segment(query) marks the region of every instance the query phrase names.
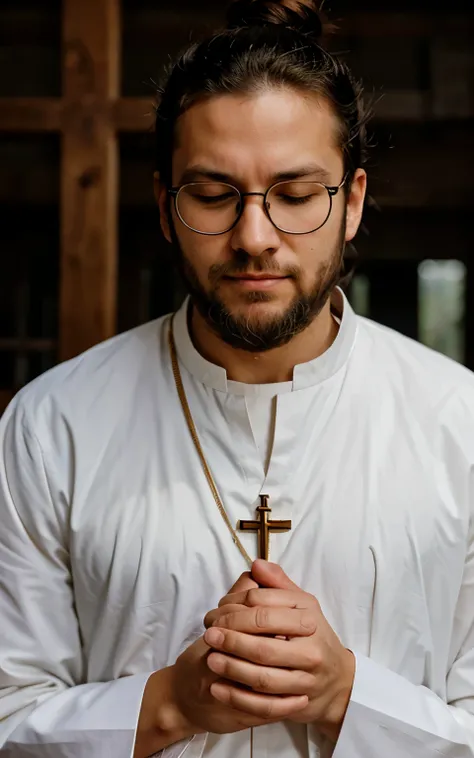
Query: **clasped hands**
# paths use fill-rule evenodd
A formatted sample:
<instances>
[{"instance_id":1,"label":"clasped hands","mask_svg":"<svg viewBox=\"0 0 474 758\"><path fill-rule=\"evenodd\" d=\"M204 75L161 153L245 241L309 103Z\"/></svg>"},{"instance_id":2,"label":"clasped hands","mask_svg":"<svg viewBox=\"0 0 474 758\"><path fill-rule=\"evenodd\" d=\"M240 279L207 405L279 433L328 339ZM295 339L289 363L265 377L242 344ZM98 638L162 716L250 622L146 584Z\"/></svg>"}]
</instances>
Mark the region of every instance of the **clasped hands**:
<instances>
[{"instance_id":1,"label":"clasped hands","mask_svg":"<svg viewBox=\"0 0 474 758\"><path fill-rule=\"evenodd\" d=\"M320 733L332 741L337 741L349 702L355 674L355 657L344 647L324 616L316 598L302 590L290 580L279 566L258 559L253 565L251 574L243 574L229 594L220 601L219 607L206 615L204 641L210 648L206 665L219 678L210 685L210 693L215 700L234 710L272 722L283 720L316 725Z\"/></svg>"}]
</instances>

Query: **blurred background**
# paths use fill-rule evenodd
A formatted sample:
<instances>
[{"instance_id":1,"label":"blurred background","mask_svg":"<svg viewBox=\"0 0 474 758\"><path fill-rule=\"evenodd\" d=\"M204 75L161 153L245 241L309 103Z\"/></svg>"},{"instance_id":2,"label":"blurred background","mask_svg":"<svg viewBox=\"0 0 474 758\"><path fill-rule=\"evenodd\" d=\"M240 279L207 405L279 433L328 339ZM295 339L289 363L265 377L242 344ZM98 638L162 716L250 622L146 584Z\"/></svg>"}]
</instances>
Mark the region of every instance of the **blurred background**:
<instances>
[{"instance_id":1,"label":"blurred background","mask_svg":"<svg viewBox=\"0 0 474 758\"><path fill-rule=\"evenodd\" d=\"M109 336L170 311L183 298L180 285L166 256L152 193L154 82L160 79L171 56L201 34L222 24L226 2L217 0L0 0L0 413L17 390L40 373ZM474 269L472 236L474 180L474 0L453 0L434 11L434 4L417 0L330 0L324 7L339 29L329 45L349 61L356 75L363 78L374 115L369 131L372 147L368 169L372 200L356 243L361 262L347 294L356 310L444 353L474 369Z\"/></svg>"}]
</instances>

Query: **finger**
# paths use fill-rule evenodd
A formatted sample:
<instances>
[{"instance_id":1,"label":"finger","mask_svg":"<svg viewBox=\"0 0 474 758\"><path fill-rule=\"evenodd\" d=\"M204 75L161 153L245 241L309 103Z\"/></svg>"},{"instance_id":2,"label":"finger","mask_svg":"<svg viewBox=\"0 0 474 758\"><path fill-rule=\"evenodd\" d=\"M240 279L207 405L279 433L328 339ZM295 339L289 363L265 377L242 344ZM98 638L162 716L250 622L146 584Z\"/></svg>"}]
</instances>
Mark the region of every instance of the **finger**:
<instances>
[{"instance_id":1,"label":"finger","mask_svg":"<svg viewBox=\"0 0 474 758\"><path fill-rule=\"evenodd\" d=\"M205 632L204 638L209 647L219 652L226 653L251 662L266 666L313 672L321 667L321 663L319 651L313 640L300 637L285 641L271 637L250 635L236 631L213 627Z\"/></svg>"},{"instance_id":2,"label":"finger","mask_svg":"<svg viewBox=\"0 0 474 758\"><path fill-rule=\"evenodd\" d=\"M242 592L247 591L254 588L258 588L258 584L252 577L251 572L244 572L235 583L229 591L228 595Z\"/></svg>"},{"instance_id":3,"label":"finger","mask_svg":"<svg viewBox=\"0 0 474 758\"><path fill-rule=\"evenodd\" d=\"M317 605L318 601L311 595L301 590L286 590L262 588L246 590L238 593L229 594L222 598L219 603L219 608L228 604L235 604L251 606L266 606L296 608L307 608L313 605Z\"/></svg>"},{"instance_id":4,"label":"finger","mask_svg":"<svg viewBox=\"0 0 474 758\"><path fill-rule=\"evenodd\" d=\"M246 712L260 718L277 721L284 720L307 706L308 700L307 696L289 696L285 697L271 696L240 689L225 682L213 683L210 689L211 695L220 702L237 710Z\"/></svg>"},{"instance_id":5,"label":"finger","mask_svg":"<svg viewBox=\"0 0 474 758\"><path fill-rule=\"evenodd\" d=\"M246 606L242 605L232 604L234 605L228 605L221 609L222 608L215 609L207 613L204 619L204 626L209 629L213 624L217 622L220 617L226 613L230 612L237 612L246 609Z\"/></svg>"},{"instance_id":6,"label":"finger","mask_svg":"<svg viewBox=\"0 0 474 758\"><path fill-rule=\"evenodd\" d=\"M289 695L308 695L314 687L314 677L307 672L267 667L222 654L212 652L206 662L212 672L227 680L245 685L254 691L266 694Z\"/></svg>"},{"instance_id":7,"label":"finger","mask_svg":"<svg viewBox=\"0 0 474 758\"><path fill-rule=\"evenodd\" d=\"M231 610L235 606L227 606L229 612L219 615L214 622L214 627L221 629L229 629L251 635L276 635L288 637L310 637L317 632L319 618L314 609L300 609L277 608L259 606L251 608L241 608L237 610Z\"/></svg>"},{"instance_id":8,"label":"finger","mask_svg":"<svg viewBox=\"0 0 474 758\"><path fill-rule=\"evenodd\" d=\"M286 574L278 564L268 562L262 559L257 559L252 565L251 573L253 578L260 586L271 588L301 590Z\"/></svg>"}]
</instances>

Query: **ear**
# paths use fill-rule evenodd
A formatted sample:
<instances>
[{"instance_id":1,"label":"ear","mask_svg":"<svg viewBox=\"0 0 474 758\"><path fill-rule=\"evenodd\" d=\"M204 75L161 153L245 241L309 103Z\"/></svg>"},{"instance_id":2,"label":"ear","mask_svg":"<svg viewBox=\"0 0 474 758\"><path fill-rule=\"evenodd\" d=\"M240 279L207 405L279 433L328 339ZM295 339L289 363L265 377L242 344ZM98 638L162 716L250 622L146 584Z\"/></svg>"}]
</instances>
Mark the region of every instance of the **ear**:
<instances>
[{"instance_id":1,"label":"ear","mask_svg":"<svg viewBox=\"0 0 474 758\"><path fill-rule=\"evenodd\" d=\"M168 192L166 187L162 181L159 172L154 172L154 191L155 199L160 211L160 224L163 233L168 242L172 242L169 223L168 208Z\"/></svg>"},{"instance_id":2,"label":"ear","mask_svg":"<svg viewBox=\"0 0 474 758\"><path fill-rule=\"evenodd\" d=\"M352 183L347 201L346 214L346 232L345 241L349 242L355 237L361 222L367 186L367 175L364 169L359 168L355 173Z\"/></svg>"}]
</instances>

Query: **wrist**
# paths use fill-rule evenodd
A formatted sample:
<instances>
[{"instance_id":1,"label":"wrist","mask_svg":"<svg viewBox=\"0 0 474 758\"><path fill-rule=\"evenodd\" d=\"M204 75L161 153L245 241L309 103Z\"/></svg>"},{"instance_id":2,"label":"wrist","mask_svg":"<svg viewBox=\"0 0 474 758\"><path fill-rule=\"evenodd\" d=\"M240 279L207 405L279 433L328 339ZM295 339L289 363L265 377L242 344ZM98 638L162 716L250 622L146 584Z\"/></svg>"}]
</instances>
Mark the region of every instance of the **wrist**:
<instances>
[{"instance_id":1,"label":"wrist","mask_svg":"<svg viewBox=\"0 0 474 758\"><path fill-rule=\"evenodd\" d=\"M322 734L335 744L338 740L345 718L350 701L355 677L356 665L355 655L351 651L346 650L345 662L338 692L332 701L319 728Z\"/></svg>"},{"instance_id":2,"label":"wrist","mask_svg":"<svg viewBox=\"0 0 474 758\"><path fill-rule=\"evenodd\" d=\"M151 675L146 685L143 697L135 743L134 758L145 758L183 740L189 739L196 733L192 726L181 713L174 700L172 666L158 671Z\"/></svg>"},{"instance_id":3,"label":"wrist","mask_svg":"<svg viewBox=\"0 0 474 758\"><path fill-rule=\"evenodd\" d=\"M156 673L160 674L158 687L161 694L157 697L156 718L156 728L159 732L168 737L173 737L169 744L172 744L193 736L197 730L193 725L184 715L176 702L173 677L174 677L174 667L171 666Z\"/></svg>"}]
</instances>

